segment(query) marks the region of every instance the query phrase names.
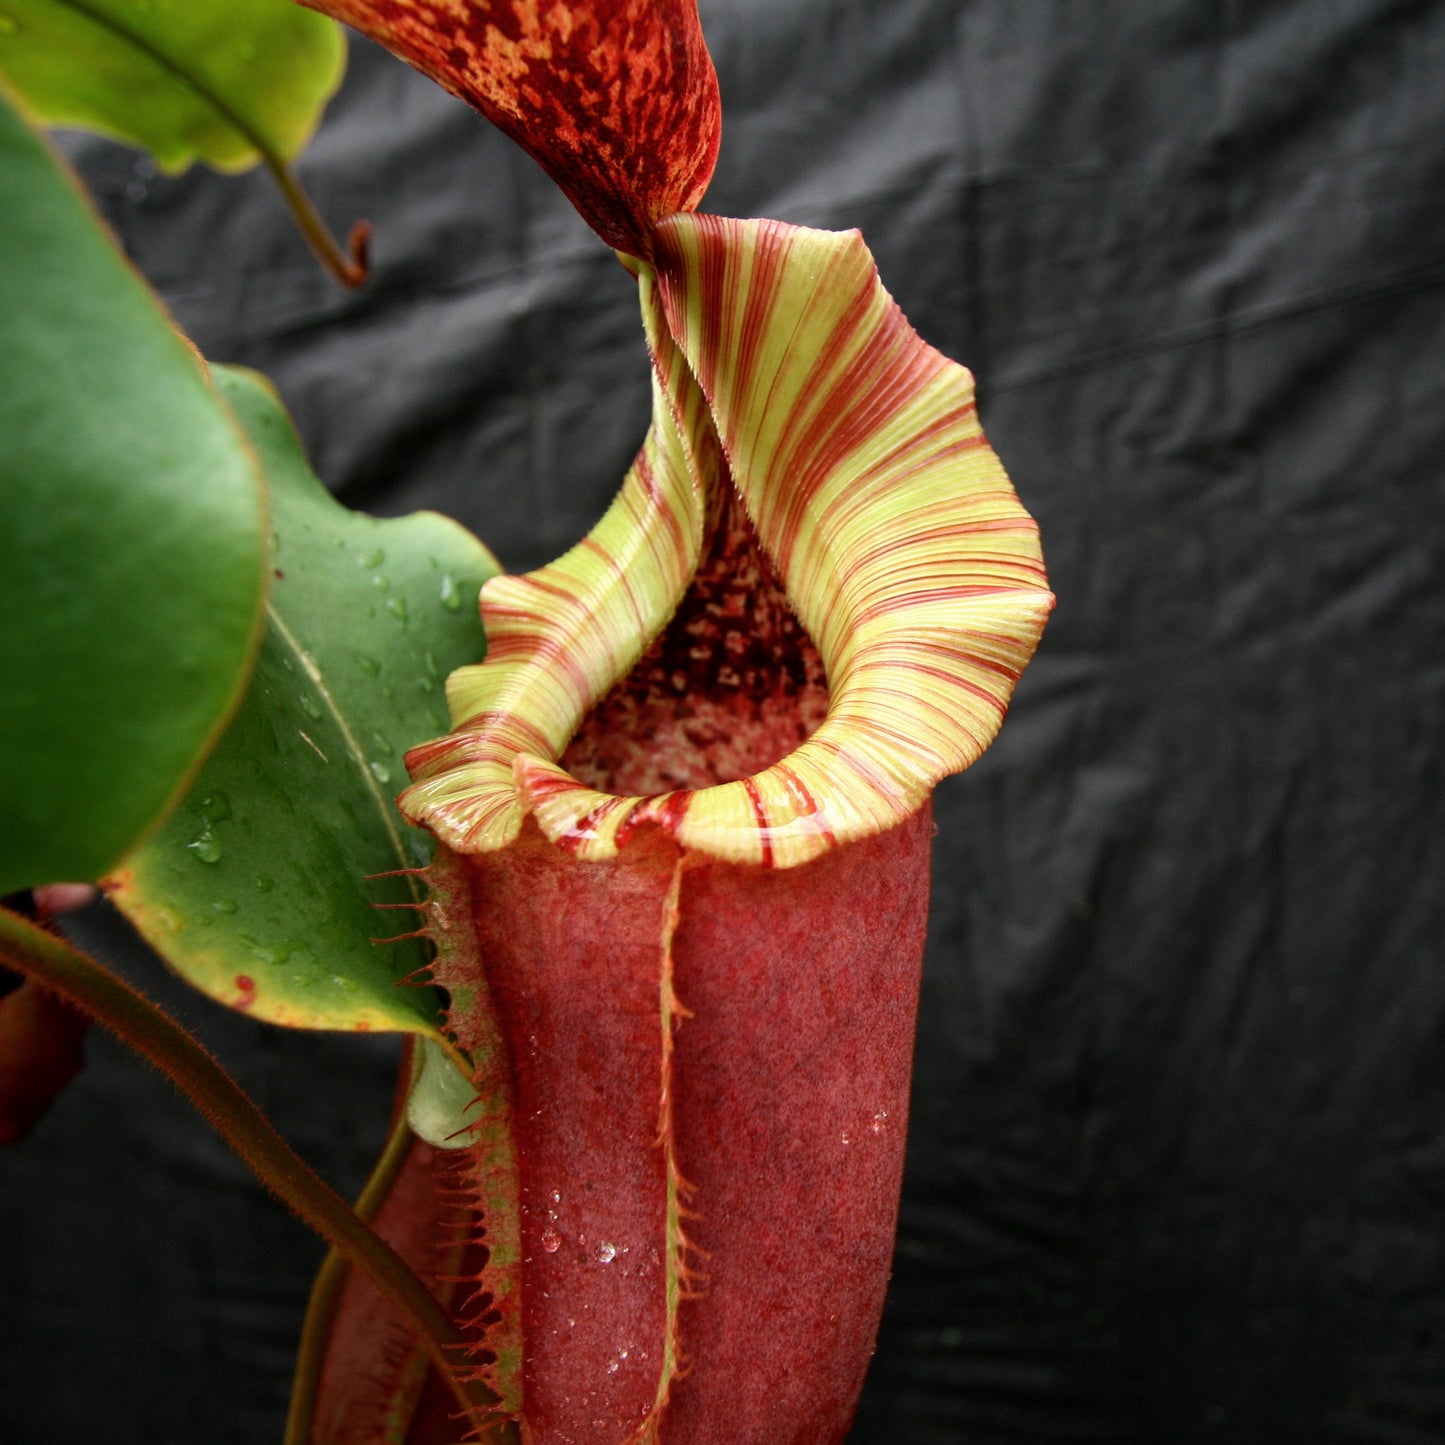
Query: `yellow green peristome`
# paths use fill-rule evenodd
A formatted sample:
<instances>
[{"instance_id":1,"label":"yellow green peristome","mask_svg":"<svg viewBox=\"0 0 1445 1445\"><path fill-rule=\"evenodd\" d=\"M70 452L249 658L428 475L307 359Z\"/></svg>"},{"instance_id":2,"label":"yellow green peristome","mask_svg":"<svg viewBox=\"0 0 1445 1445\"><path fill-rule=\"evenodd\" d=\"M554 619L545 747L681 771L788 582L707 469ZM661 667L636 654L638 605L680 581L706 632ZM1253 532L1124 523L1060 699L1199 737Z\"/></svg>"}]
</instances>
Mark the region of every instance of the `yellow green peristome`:
<instances>
[{"instance_id":1,"label":"yellow green peristome","mask_svg":"<svg viewBox=\"0 0 1445 1445\"><path fill-rule=\"evenodd\" d=\"M556 563L524 577L496 578L483 589L482 611L492 650L484 664L460 669L448 684L454 731L408 756L415 783L401 797L402 810L458 852L488 852L514 840L526 815L582 859L607 859L640 821L665 827L684 847L725 860L788 867L891 827L915 811L942 777L970 765L991 741L1052 606L1034 522L1023 508L978 422L971 374L921 341L884 289L860 235L679 214L656 228L656 267L640 266L640 294L655 368L654 426L617 500L593 533ZM582 785L557 763L586 714L631 667L673 614L694 568L710 488L733 486L826 668L831 697L826 721L791 754L751 777L685 793L621 798Z\"/></svg>"}]
</instances>

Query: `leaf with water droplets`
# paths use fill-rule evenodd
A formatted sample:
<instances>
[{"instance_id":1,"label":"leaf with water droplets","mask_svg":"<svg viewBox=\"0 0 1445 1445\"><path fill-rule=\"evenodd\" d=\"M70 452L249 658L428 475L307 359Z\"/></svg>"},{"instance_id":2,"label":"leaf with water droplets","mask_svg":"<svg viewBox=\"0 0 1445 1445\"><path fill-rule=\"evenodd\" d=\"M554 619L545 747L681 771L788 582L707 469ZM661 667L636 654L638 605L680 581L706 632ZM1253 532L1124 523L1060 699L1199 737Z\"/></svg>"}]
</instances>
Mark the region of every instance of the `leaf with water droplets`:
<instances>
[{"instance_id":1,"label":"leaf with water droplets","mask_svg":"<svg viewBox=\"0 0 1445 1445\"><path fill-rule=\"evenodd\" d=\"M310 473L284 411L260 377L217 368L217 382L251 439L271 489L275 533L275 573L264 638L251 690L217 749L168 823L113 876L113 898L177 970L218 1000L274 1022L309 1027L435 1032L438 999L429 988L396 985L428 962L424 942L415 938L379 945L370 940L414 931L421 894L410 876L377 877L426 862L429 840L404 824L391 801L404 749L434 734L447 671L482 654L483 640L474 598L497 565L483 546L456 524L430 513L383 521L344 509ZM367 620L365 602L384 563L390 597L401 603L410 625L399 627L395 611ZM443 574L473 601L453 611L440 596Z\"/></svg>"},{"instance_id":2,"label":"leaf with water droplets","mask_svg":"<svg viewBox=\"0 0 1445 1445\"><path fill-rule=\"evenodd\" d=\"M58 879L92 879L111 867L169 807L238 697L256 640L266 567L264 500L249 449L195 354L115 247L57 159L12 108L0 87L0 619L0 894Z\"/></svg>"}]
</instances>

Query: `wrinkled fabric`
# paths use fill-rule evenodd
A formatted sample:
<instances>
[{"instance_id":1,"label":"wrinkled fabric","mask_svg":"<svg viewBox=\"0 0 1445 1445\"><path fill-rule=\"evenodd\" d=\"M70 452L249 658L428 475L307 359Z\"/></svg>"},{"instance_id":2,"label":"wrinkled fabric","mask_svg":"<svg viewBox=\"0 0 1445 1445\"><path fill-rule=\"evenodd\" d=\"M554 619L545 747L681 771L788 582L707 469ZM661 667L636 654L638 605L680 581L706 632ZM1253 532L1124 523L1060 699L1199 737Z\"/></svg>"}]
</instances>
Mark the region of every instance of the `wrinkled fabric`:
<instances>
[{"instance_id":1,"label":"wrinkled fabric","mask_svg":"<svg viewBox=\"0 0 1445 1445\"><path fill-rule=\"evenodd\" d=\"M977 372L982 422L1042 530L1059 607L994 750L937 795L933 900L899 1246L882 1335L852 1439L862 1445L1436 1445L1445 1440L1445 728L1445 504L1445 9L1380 0L1260 5L977 0L713 0L702 12L724 92L724 143L707 210L863 230L889 287L923 336ZM376 224L374 280L355 297L332 290L287 227L263 177L158 179L132 155L89 140L75 147L122 237L207 354L271 372L327 480L351 503L390 513L435 505L473 526L514 570L549 561L596 521L647 425L647 371L629 279L525 157L419 76L358 45L352 74L302 169L338 230L363 214ZM91 1066L23 1145L0 1157L0 1437L10 1440L273 1442L280 1434L294 1337L318 1250L143 1069L97 1041ZM227 1018L218 1044L315 1157L353 1188L387 1118L386 1046L275 1034Z\"/></svg>"}]
</instances>

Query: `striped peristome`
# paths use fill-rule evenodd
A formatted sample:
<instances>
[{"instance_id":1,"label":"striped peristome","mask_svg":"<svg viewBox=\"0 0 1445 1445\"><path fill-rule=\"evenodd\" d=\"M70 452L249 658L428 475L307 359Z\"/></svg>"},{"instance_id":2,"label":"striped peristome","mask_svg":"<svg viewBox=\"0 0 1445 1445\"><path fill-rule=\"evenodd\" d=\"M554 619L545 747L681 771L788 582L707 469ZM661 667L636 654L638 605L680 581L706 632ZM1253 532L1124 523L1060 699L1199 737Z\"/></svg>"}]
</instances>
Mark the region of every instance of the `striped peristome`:
<instances>
[{"instance_id":1,"label":"striped peristome","mask_svg":"<svg viewBox=\"0 0 1445 1445\"><path fill-rule=\"evenodd\" d=\"M884 289L860 235L680 213L655 228L653 266L637 267L655 375L653 428L615 503L589 538L546 569L485 584L481 604L490 650L485 663L458 671L449 687L455 732L408 754L415 785L401 796L402 810L459 852L489 851L509 843L529 813L547 836L585 859L609 859L641 823L663 827L685 848L729 861L788 867L894 826L916 810L943 776L970 765L991 741L1052 606L1036 531L978 423L971 373L924 343ZM628 671L670 618L696 565L710 488L735 486L760 541L826 667L830 701L825 721L792 753L750 777L688 792L619 798L580 784L557 761L589 710Z\"/></svg>"},{"instance_id":2,"label":"striped peristome","mask_svg":"<svg viewBox=\"0 0 1445 1445\"><path fill-rule=\"evenodd\" d=\"M632 666L675 609L696 566L702 538L706 490L720 466L704 400L666 328L652 273L643 267L639 276L643 316L654 369L653 425L616 498L593 532L556 561L528 575L497 577L481 601L489 652L484 663L458 669L448 678L447 691L455 732L409 751L406 760L415 782L400 799L403 810L459 852L489 852L515 840L525 812L512 778L518 757L559 757L584 714Z\"/></svg>"}]
</instances>

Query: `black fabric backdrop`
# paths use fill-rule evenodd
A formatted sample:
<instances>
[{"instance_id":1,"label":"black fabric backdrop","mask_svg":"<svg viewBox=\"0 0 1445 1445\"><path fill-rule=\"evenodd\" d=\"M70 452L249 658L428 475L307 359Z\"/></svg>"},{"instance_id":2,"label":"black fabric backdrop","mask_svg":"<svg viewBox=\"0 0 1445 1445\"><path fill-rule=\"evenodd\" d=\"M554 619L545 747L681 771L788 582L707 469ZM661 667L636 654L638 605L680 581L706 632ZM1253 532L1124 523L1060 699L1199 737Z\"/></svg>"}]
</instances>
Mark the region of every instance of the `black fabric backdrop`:
<instances>
[{"instance_id":1,"label":"black fabric backdrop","mask_svg":"<svg viewBox=\"0 0 1445 1445\"><path fill-rule=\"evenodd\" d=\"M977 371L984 424L1041 526L1060 605L997 746L939 792L936 882L899 1250L880 1346L853 1437L859 1444L1436 1445L1445 1441L1445 940L1442 748L1445 521L1445 5L1390 0L703 0L725 98L725 146L707 209L865 231L889 286L924 336ZM351 74L302 170L330 218L376 222L375 277L360 295L339 294L313 268L263 176L159 178L142 158L91 139L71 146L126 245L208 356L264 368L293 408L319 471L348 502L389 514L434 505L469 523L513 569L548 561L593 523L645 428L648 372L629 279L528 160L464 108L378 51L357 45ZM10 1445L220 1445L278 1440L298 1322L319 1250L145 1067L96 1038L89 1070L27 1144L0 1157L0 1439ZM390 1043L269 1031L185 993L96 909L78 930L199 1028L312 1159L353 1189L380 1138L395 1050Z\"/></svg>"}]
</instances>

